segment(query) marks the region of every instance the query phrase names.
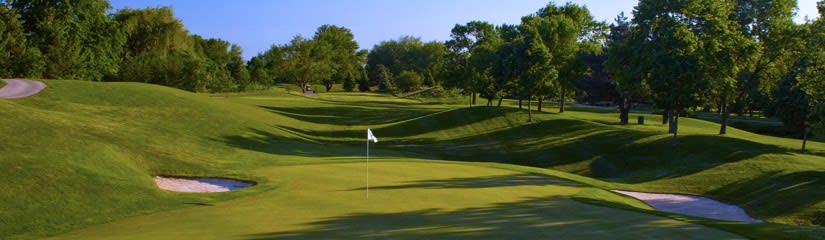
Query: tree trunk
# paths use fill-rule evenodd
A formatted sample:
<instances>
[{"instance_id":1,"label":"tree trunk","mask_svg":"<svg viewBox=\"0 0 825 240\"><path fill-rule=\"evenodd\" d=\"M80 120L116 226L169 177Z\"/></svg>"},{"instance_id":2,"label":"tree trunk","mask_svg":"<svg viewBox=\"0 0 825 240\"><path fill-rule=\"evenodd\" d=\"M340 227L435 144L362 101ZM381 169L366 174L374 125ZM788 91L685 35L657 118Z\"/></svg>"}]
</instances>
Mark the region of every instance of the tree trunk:
<instances>
[{"instance_id":1,"label":"tree trunk","mask_svg":"<svg viewBox=\"0 0 825 240\"><path fill-rule=\"evenodd\" d=\"M501 107L503 99L503 97L500 97L498 102L497 107Z\"/></svg>"},{"instance_id":2,"label":"tree trunk","mask_svg":"<svg viewBox=\"0 0 825 240\"><path fill-rule=\"evenodd\" d=\"M539 97L538 100L538 105L537 110L538 112L542 112L543 97Z\"/></svg>"},{"instance_id":3,"label":"tree trunk","mask_svg":"<svg viewBox=\"0 0 825 240\"><path fill-rule=\"evenodd\" d=\"M487 98L487 105L488 107L492 106L493 102L494 99L492 98Z\"/></svg>"},{"instance_id":4,"label":"tree trunk","mask_svg":"<svg viewBox=\"0 0 825 240\"><path fill-rule=\"evenodd\" d=\"M473 101L472 97L473 93L471 91L471 95L468 100L469 102L469 107L472 107L473 105Z\"/></svg>"},{"instance_id":5,"label":"tree trunk","mask_svg":"<svg viewBox=\"0 0 825 240\"><path fill-rule=\"evenodd\" d=\"M619 106L620 114L620 121L622 125L627 125L629 122L629 115L630 105L628 97L624 97L620 102Z\"/></svg>"},{"instance_id":6,"label":"tree trunk","mask_svg":"<svg viewBox=\"0 0 825 240\"><path fill-rule=\"evenodd\" d=\"M561 88L560 101L560 106L559 113L563 113L565 110L565 88L563 87Z\"/></svg>"},{"instance_id":7,"label":"tree trunk","mask_svg":"<svg viewBox=\"0 0 825 240\"><path fill-rule=\"evenodd\" d=\"M531 106L532 98L528 98L528 106L527 104L528 112L528 122L532 122L532 117Z\"/></svg>"},{"instance_id":8,"label":"tree trunk","mask_svg":"<svg viewBox=\"0 0 825 240\"><path fill-rule=\"evenodd\" d=\"M325 84L326 93L327 92L328 92L332 89L333 85L332 83L327 83L329 84Z\"/></svg>"},{"instance_id":9,"label":"tree trunk","mask_svg":"<svg viewBox=\"0 0 825 240\"><path fill-rule=\"evenodd\" d=\"M669 122L669 110L664 110L662 114L662 124L668 124Z\"/></svg>"},{"instance_id":10,"label":"tree trunk","mask_svg":"<svg viewBox=\"0 0 825 240\"><path fill-rule=\"evenodd\" d=\"M804 130L803 137L803 142L801 150L802 153L806 152L806 146L809 134L810 129L807 125L807 123L804 125L806 125Z\"/></svg>"},{"instance_id":11,"label":"tree trunk","mask_svg":"<svg viewBox=\"0 0 825 240\"><path fill-rule=\"evenodd\" d=\"M519 109L523 109L523 99L520 95L519 98Z\"/></svg>"},{"instance_id":12,"label":"tree trunk","mask_svg":"<svg viewBox=\"0 0 825 240\"><path fill-rule=\"evenodd\" d=\"M470 93L472 94L472 105L476 105L477 103L477 96L475 92Z\"/></svg>"},{"instance_id":13,"label":"tree trunk","mask_svg":"<svg viewBox=\"0 0 825 240\"><path fill-rule=\"evenodd\" d=\"M729 107L726 100L721 99L720 103L721 117L721 125L719 134L721 135L725 135L729 117L730 115Z\"/></svg>"},{"instance_id":14,"label":"tree trunk","mask_svg":"<svg viewBox=\"0 0 825 240\"><path fill-rule=\"evenodd\" d=\"M678 128L678 122L679 114L678 110L672 110L671 114L669 114L669 119L670 123L669 128L669 133L672 133L675 140L676 136L677 138Z\"/></svg>"}]
</instances>

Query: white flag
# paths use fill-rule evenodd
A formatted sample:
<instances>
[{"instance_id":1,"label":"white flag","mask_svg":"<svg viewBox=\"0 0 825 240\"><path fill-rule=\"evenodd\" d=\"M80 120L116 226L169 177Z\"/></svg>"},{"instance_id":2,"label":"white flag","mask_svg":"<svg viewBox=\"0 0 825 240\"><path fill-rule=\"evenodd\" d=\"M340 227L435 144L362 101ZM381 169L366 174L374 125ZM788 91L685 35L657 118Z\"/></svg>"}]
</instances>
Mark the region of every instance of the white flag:
<instances>
[{"instance_id":1,"label":"white flag","mask_svg":"<svg viewBox=\"0 0 825 240\"><path fill-rule=\"evenodd\" d=\"M375 143L377 143L378 139L375 137L370 129L368 129L367 134L367 139L368 141L371 140Z\"/></svg>"}]
</instances>

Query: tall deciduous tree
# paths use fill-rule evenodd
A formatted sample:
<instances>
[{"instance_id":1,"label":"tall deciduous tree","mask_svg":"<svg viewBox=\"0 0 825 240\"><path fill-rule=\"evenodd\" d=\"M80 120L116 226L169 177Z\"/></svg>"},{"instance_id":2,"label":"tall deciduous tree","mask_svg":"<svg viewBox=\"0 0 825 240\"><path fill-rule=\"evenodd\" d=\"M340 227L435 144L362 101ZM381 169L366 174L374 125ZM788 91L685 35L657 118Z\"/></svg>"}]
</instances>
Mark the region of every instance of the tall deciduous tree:
<instances>
[{"instance_id":1,"label":"tall deciduous tree","mask_svg":"<svg viewBox=\"0 0 825 240\"><path fill-rule=\"evenodd\" d=\"M535 16L541 19L537 27L545 45L553 54L553 64L558 70L557 86L559 91L558 95L560 99L560 112L564 112L566 99L569 91L574 90L575 82L583 78L589 69L581 57L582 54L600 52L606 35L606 24L594 20L587 8L569 2L563 6L556 6L553 2L548 5L537 12ZM556 89L545 89L549 91Z\"/></svg>"},{"instance_id":2,"label":"tall deciduous tree","mask_svg":"<svg viewBox=\"0 0 825 240\"><path fill-rule=\"evenodd\" d=\"M433 42L423 43L420 38L406 36L396 40L384 41L374 47L367 56L366 65L366 69L370 74L370 79L374 82L381 82L374 73L378 72L378 65L382 66L388 70L392 76L399 76L402 71L409 71L416 72L422 75L425 84L431 86L440 82L439 78L444 67L444 57L446 50L443 44L438 42ZM386 86L394 85L396 84L385 85Z\"/></svg>"},{"instance_id":3,"label":"tall deciduous tree","mask_svg":"<svg viewBox=\"0 0 825 240\"><path fill-rule=\"evenodd\" d=\"M359 47L352 33L349 29L332 25L322 25L316 32L313 41L320 45L326 45L330 51L327 53L329 57L329 66L332 70L332 74L325 79L321 79L322 83L325 87L327 92L333 87L333 84L339 83L348 78L352 78L358 74L364 63L358 52Z\"/></svg>"},{"instance_id":4,"label":"tall deciduous tree","mask_svg":"<svg viewBox=\"0 0 825 240\"><path fill-rule=\"evenodd\" d=\"M675 137L678 132L678 117L681 111L696 104L698 100L697 93L707 89L708 81L701 73L702 69L701 64L702 56L700 39L691 28L691 24L700 20L696 14L700 12L702 5L709 4L710 0L704 1L667 1L641 0L635 9L633 21L634 29L627 43L639 49L628 53L639 54L641 64L646 70L637 74L643 77L651 88L653 101L659 107L665 109L670 123L670 131Z\"/></svg>"},{"instance_id":5,"label":"tall deciduous tree","mask_svg":"<svg viewBox=\"0 0 825 240\"><path fill-rule=\"evenodd\" d=\"M611 24L611 29L607 44L607 59L605 65L606 69L620 96L619 102L620 120L621 124L628 124L629 118L629 113L633 104L634 97L644 95L644 91L647 87L644 79L647 69L646 62L641 52L646 50L629 43L631 31L631 24L622 12L615 20L615 23Z\"/></svg>"},{"instance_id":6,"label":"tall deciduous tree","mask_svg":"<svg viewBox=\"0 0 825 240\"><path fill-rule=\"evenodd\" d=\"M120 26L107 15L110 5L106 0L82 0L78 1L62 0L11 0L10 5L20 16L29 45L37 47L42 53L46 63L43 77L49 78L68 79L102 80L106 77L115 75L118 70L122 48L125 41L125 36L122 32Z\"/></svg>"},{"instance_id":7,"label":"tall deciduous tree","mask_svg":"<svg viewBox=\"0 0 825 240\"><path fill-rule=\"evenodd\" d=\"M444 72L445 80L444 87L457 88L462 90L466 93L470 94L470 106L476 103L477 86L474 78L477 72L470 60L473 51L479 43L483 42L487 38L495 35L494 26L486 22L476 21L471 21L464 25L456 24L451 32L451 39L445 43L448 51L445 61L447 65Z\"/></svg>"},{"instance_id":8,"label":"tall deciduous tree","mask_svg":"<svg viewBox=\"0 0 825 240\"><path fill-rule=\"evenodd\" d=\"M762 100L777 87L777 83L789 70L799 56L795 50L803 43L801 35L802 29L793 22L794 11L797 2L793 0L735 0L735 17L742 32L756 43L756 50L753 55L752 64L745 69L739 77L737 91L732 111L740 113L746 108L750 111L764 109L766 101Z\"/></svg>"},{"instance_id":9,"label":"tall deciduous tree","mask_svg":"<svg viewBox=\"0 0 825 240\"><path fill-rule=\"evenodd\" d=\"M515 40L513 56L515 71L519 73L519 84L518 84L520 95L528 100L528 122L532 122L532 112L531 107L533 98L542 93L547 89L553 89L558 73L557 69L552 65L553 57L550 50L546 46L538 29L540 19L532 17L524 17L519 28L519 37Z\"/></svg>"},{"instance_id":10,"label":"tall deciduous tree","mask_svg":"<svg viewBox=\"0 0 825 240\"><path fill-rule=\"evenodd\" d=\"M306 89L309 84L324 79L330 78L334 72L333 66L329 64L331 56L327 54L332 51L330 45L320 43L316 41L302 38L301 36L296 36L290 43L282 47L283 51L283 63L280 67L282 76L288 81L298 84L302 89Z\"/></svg>"},{"instance_id":11,"label":"tall deciduous tree","mask_svg":"<svg viewBox=\"0 0 825 240\"><path fill-rule=\"evenodd\" d=\"M690 11L698 12L697 16L690 16L691 20L689 27L690 31L697 37L700 43L700 76L708 81L710 88L707 92L718 101L721 117L720 134L726 134L727 122L730 112L730 106L734 102L740 74L750 66L757 49L754 39L746 37L739 29L739 24L735 21L734 6L733 1L710 1L704 2L700 1L694 5L689 4L686 8Z\"/></svg>"},{"instance_id":12,"label":"tall deciduous tree","mask_svg":"<svg viewBox=\"0 0 825 240\"><path fill-rule=\"evenodd\" d=\"M797 109L804 108L798 112L806 112L802 119L804 120L802 124L803 138L802 151L806 151L806 144L809 136L813 128L823 128L825 125L825 19L820 18L815 21L808 24L808 29L807 43L804 48L803 67L790 73L797 74L798 81L795 86L791 86L792 93L790 97L793 99L802 99L801 102L781 104L780 109L789 108ZM819 1L818 6L821 14L825 13L825 1ZM798 106L792 106L788 104L795 104ZM788 117L782 116L783 120Z\"/></svg>"},{"instance_id":13,"label":"tall deciduous tree","mask_svg":"<svg viewBox=\"0 0 825 240\"><path fill-rule=\"evenodd\" d=\"M33 46L29 46L22 24L16 11L7 7L4 3L0 3L0 77L31 77L33 78L40 77L45 67L39 49Z\"/></svg>"}]
</instances>

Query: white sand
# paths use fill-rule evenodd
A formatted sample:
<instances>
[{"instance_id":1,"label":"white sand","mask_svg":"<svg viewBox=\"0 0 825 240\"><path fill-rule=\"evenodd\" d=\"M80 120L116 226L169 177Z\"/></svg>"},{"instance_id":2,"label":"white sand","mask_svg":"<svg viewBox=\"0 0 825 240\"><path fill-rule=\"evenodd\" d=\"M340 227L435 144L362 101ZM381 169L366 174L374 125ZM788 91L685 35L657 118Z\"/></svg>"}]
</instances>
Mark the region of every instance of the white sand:
<instances>
[{"instance_id":1,"label":"white sand","mask_svg":"<svg viewBox=\"0 0 825 240\"><path fill-rule=\"evenodd\" d=\"M180 192L223 192L235 190L250 186L253 184L236 180L213 178L198 178L194 179L178 178L156 176L154 179L159 188L166 190Z\"/></svg>"},{"instance_id":2,"label":"white sand","mask_svg":"<svg viewBox=\"0 0 825 240\"><path fill-rule=\"evenodd\" d=\"M37 81L28 80L12 79L5 79L6 85L0 88L0 98L21 98L30 96L35 94L43 90L46 86L43 82Z\"/></svg>"},{"instance_id":3,"label":"white sand","mask_svg":"<svg viewBox=\"0 0 825 240\"><path fill-rule=\"evenodd\" d=\"M660 211L721 220L745 222L750 223L761 223L761 220L750 217L744 210L737 206L724 203L711 199L703 197L686 195L672 194L666 194L646 193L614 190L614 192L633 197L643 201Z\"/></svg>"}]
</instances>

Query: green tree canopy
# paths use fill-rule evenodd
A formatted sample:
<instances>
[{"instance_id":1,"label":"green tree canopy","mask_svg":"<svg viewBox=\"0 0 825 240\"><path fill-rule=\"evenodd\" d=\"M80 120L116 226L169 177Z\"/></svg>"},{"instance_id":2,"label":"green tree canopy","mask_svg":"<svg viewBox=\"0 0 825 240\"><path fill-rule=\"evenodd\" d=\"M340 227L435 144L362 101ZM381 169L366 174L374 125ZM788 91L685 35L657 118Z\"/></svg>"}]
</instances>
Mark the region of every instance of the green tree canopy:
<instances>
[{"instance_id":1,"label":"green tree canopy","mask_svg":"<svg viewBox=\"0 0 825 240\"><path fill-rule=\"evenodd\" d=\"M111 4L104 0L82 0L78 1L60 0L10 0L9 5L19 14L27 40L29 45L39 49L45 60L45 70L42 76L47 78L68 79L101 80L108 76L112 76L116 74L120 65L121 53L126 39L118 23L112 20L107 14Z\"/></svg>"}]
</instances>

